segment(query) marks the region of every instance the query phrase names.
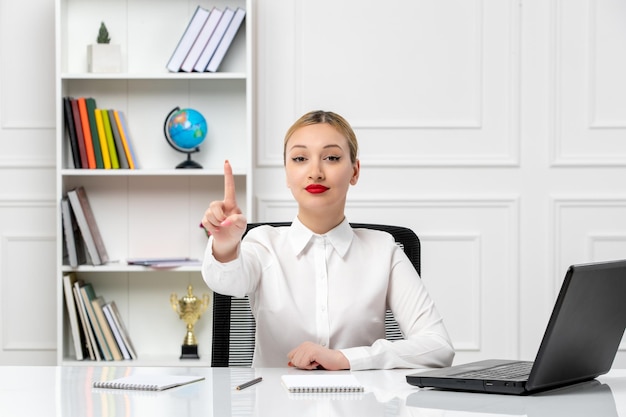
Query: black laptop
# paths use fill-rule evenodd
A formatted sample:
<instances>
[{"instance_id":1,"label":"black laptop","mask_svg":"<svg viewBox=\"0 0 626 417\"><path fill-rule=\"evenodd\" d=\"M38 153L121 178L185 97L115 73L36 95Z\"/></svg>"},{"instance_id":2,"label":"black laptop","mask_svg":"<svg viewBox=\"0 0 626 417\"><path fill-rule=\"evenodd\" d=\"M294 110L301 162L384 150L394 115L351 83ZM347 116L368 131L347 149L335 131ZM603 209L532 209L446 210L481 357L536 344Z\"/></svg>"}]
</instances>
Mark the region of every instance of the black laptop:
<instances>
[{"instance_id":1,"label":"black laptop","mask_svg":"<svg viewBox=\"0 0 626 417\"><path fill-rule=\"evenodd\" d=\"M534 362L505 360L487 360L406 375L407 383L423 388L428 387L452 390L523 395L594 379L610 370L626 327L626 260L570 265L567 272Z\"/></svg>"}]
</instances>

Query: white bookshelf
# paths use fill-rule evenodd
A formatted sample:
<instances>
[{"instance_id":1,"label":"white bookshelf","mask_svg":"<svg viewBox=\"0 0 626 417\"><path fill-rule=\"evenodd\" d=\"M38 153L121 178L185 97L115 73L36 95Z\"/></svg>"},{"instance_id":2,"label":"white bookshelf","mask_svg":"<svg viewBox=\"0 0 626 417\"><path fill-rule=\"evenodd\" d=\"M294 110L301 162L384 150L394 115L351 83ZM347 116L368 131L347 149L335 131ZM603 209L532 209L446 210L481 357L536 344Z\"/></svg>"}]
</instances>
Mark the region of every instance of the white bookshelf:
<instances>
[{"instance_id":1,"label":"white bookshelf","mask_svg":"<svg viewBox=\"0 0 626 417\"><path fill-rule=\"evenodd\" d=\"M199 267L183 267L170 270L158 270L126 265L125 259L137 257L185 256L202 259L207 237L198 225L209 202L223 197L223 160L230 159L234 171L239 203L245 212L252 209L251 151L252 147L252 27L253 19L252 0L181 1L177 0L56 0L56 43L57 167L56 180L58 201L73 187L84 186L111 261L103 266L82 265L75 269L63 263L63 235L60 208L57 217L57 315L58 321L57 356L59 364L86 365L157 365L206 366L211 360L211 306L196 325L201 360L178 360L186 326L170 306L170 294L185 295L188 284L193 285L196 297L210 292L202 280ZM73 270L79 278L92 283L97 294L116 302L138 353L138 361L76 361L63 296L62 275ZM95 98L98 107L119 109L126 115L138 166L137 170L74 169L64 121L62 98L66 96ZM165 67L193 12L198 5L208 8L241 7L246 9L246 18L218 73L169 73ZM197 109L206 117L209 134L192 159L202 165L203 169L173 169L187 156L170 148L163 135L163 122L175 106ZM120 44L122 53L122 72L113 74L87 73L87 45L95 41L101 20L106 23L112 42Z\"/></svg>"}]
</instances>

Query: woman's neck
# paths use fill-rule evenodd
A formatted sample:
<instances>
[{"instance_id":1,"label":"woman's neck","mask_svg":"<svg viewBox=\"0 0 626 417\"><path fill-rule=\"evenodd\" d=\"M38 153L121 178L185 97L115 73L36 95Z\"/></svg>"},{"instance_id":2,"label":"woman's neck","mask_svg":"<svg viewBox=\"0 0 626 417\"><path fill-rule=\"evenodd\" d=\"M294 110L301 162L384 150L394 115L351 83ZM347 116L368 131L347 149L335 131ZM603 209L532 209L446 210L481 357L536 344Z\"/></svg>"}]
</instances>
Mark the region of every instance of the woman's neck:
<instances>
[{"instance_id":1,"label":"woman's neck","mask_svg":"<svg viewBox=\"0 0 626 417\"><path fill-rule=\"evenodd\" d=\"M298 213L298 218L302 224L316 234L324 234L338 226L345 218L344 212L337 215L323 215L301 212Z\"/></svg>"}]
</instances>

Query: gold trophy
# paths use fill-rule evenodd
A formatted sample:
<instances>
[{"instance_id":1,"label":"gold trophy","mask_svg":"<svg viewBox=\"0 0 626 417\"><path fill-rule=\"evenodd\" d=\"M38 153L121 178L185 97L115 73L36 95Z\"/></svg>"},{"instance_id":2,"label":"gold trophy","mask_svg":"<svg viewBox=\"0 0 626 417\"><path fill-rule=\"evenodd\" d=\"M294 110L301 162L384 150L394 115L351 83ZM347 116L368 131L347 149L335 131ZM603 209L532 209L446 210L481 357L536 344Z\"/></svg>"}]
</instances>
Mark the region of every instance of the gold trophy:
<instances>
[{"instance_id":1,"label":"gold trophy","mask_svg":"<svg viewBox=\"0 0 626 417\"><path fill-rule=\"evenodd\" d=\"M202 300L198 299L192 292L193 288L189 285L187 291L187 295L183 297L179 300L175 292L171 294L170 301L172 307L175 312L179 314L180 319L185 320L187 331L181 349L182 350L180 359L199 359L198 350L198 344L194 332L194 326L208 307L210 300L208 294L204 294Z\"/></svg>"}]
</instances>

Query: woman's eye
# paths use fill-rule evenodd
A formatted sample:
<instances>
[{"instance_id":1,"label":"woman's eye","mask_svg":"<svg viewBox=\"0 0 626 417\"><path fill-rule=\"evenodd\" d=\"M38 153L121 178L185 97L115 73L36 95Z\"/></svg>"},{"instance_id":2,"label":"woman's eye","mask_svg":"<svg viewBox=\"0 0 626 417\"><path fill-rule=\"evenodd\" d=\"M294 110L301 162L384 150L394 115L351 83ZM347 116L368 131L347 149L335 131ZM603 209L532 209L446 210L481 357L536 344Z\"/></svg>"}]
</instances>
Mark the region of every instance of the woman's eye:
<instances>
[{"instance_id":1,"label":"woman's eye","mask_svg":"<svg viewBox=\"0 0 626 417\"><path fill-rule=\"evenodd\" d=\"M292 157L292 161L297 162L302 162L306 159L305 158L301 156L296 156L298 157Z\"/></svg>"},{"instance_id":2,"label":"woman's eye","mask_svg":"<svg viewBox=\"0 0 626 417\"><path fill-rule=\"evenodd\" d=\"M328 156L327 158L329 161L336 162L340 160L342 158L339 156Z\"/></svg>"}]
</instances>

